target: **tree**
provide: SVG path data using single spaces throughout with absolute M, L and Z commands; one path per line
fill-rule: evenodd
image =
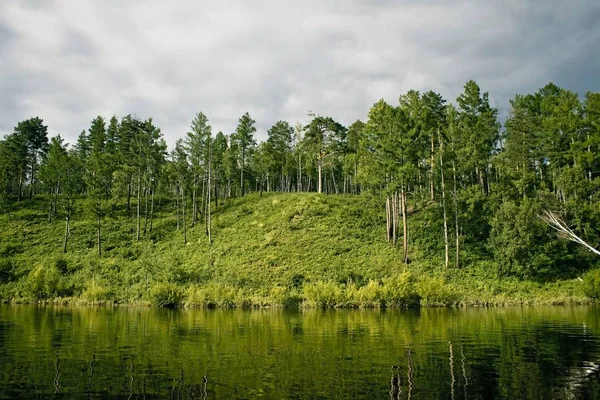
M 250 116 L 247 111 L 239 120 L 236 130 L 231 139 L 236 145 L 231 147 L 234 148 L 238 151 L 238 157 L 240 168 L 240 193 L 243 198 L 245 192 L 244 172 L 246 165 L 246 160 L 249 151 L 251 151 L 256 144 L 252 134 L 256 132 L 255 121 Z
M 41 164 L 39 174 L 40 180 L 47 189 L 52 195 L 50 204 L 49 217 L 49 222 L 52 222 L 52 217 L 57 214 L 57 207 L 58 197 L 61 190 L 61 181 L 65 178 L 67 166 L 67 150 L 63 140 L 60 135 L 51 138 L 48 153 Z
M 200 183 L 204 188 L 206 183 L 204 177 L 206 173 L 208 165 L 207 159 L 208 153 L 208 144 L 211 134 L 211 127 L 208 123 L 208 119 L 204 114 L 200 112 L 194 118 L 191 125 L 191 130 L 187 135 L 185 143 L 191 167 L 192 175 L 192 227 L 197 220 L 198 210 L 198 193 L 200 190 Z
M 187 243 L 187 234 L 186 211 L 186 195 L 185 195 L 189 172 L 188 156 L 185 147 L 183 140 L 179 139 L 176 142 L 175 147 L 171 155 L 171 161 L 174 166 L 173 168 L 175 175 L 178 190 L 177 191 L 181 200 L 182 214 L 183 236 L 184 244 Z
M 318 171 L 318 180 L 317 189 L 318 193 L 323 193 L 323 166 L 325 158 L 333 153 L 337 150 L 337 146 L 345 137 L 346 129 L 339 123 L 334 120 L 330 117 L 323 117 L 312 114 L 313 120 L 304 128 L 305 132 L 305 140 L 313 153 L 317 161 Z
M 457 99 L 457 127 L 461 136 L 460 151 L 465 167 L 474 178 L 475 182 L 485 191 L 487 190 L 486 179 L 490 158 L 496 146 L 499 136 L 499 124 L 497 120 L 497 109 L 491 107 L 489 103 L 489 96 L 487 92 L 482 94 L 480 88 L 475 81 L 469 80 L 464 87 L 464 91 Z
M 103 214 L 103 209 L 102 204 L 103 200 L 109 196 L 110 179 L 111 177 L 108 156 L 105 151 L 106 139 L 106 128 L 104 119 L 99 115 L 91 123 L 88 137 L 90 152 L 86 162 L 86 181 L 88 189 L 89 200 L 93 210 L 96 215 L 97 247 L 98 256 L 102 256 L 102 248 L 101 221 Z
M 359 120 L 357 120 L 349 126 L 347 134 L 347 149 L 349 156 L 352 169 L 352 175 L 350 185 L 352 189 L 350 191 L 357 194 L 359 191 L 357 183 L 358 181 L 358 173 L 359 157 L 360 143 L 363 138 L 366 124 Z
M 290 165 L 292 145 L 294 130 L 286 121 L 277 121 L 267 132 L 268 137 L 266 142 L 268 146 L 267 153 L 272 162 L 272 170 L 278 170 L 280 178 L 280 182 L 279 187 L 281 191 L 285 191 L 287 186 L 286 182 L 289 178 L 288 174 Z M 275 177 L 275 172 L 272 177 Z

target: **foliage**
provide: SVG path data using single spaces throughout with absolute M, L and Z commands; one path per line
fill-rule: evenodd
M 170 283 L 157 283 L 151 287 L 149 295 L 151 300 L 154 305 L 161 307 L 174 307 L 180 304 L 183 296 L 180 287 L 174 284 Z
M 595 300 L 600 299 L 600 270 L 596 269 L 591 271 L 590 271 L 585 275 L 584 282 L 584 293 L 589 297 Z

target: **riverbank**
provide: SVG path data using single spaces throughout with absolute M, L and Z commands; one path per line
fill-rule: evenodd
M 429 223 L 431 213 L 439 212 L 437 204 L 423 205 L 409 215 L 411 241 L 409 251 L 411 262 L 407 265 L 401 262 L 402 249 L 388 244 L 385 239 L 385 213 L 369 196 L 339 196 L 308 193 L 255 194 L 220 205 L 213 215 L 213 243 L 209 246 L 202 218 L 186 229 L 187 243 L 184 243 L 182 222 L 177 230 L 177 218 L 170 202 L 160 199 L 156 200 L 156 216 L 137 241 L 135 219 L 119 202 L 102 219 L 103 255 L 97 256 L 95 222 L 82 201 L 72 221 L 68 252 L 63 254 L 64 219 L 48 222 L 47 202 L 42 199 L 22 202 L 0 217 L 0 296 L 2 302 L 34 302 L 97 304 L 134 304 L 193 307 L 365 307 L 452 306 L 491 306 L 537 304 L 580 304 L 592 302 L 584 291 L 585 282 L 576 274 L 554 277 L 499 276 L 496 271 L 501 270 L 483 255 L 482 244 L 464 243 L 462 268 L 443 268 L 443 242 L 439 227 Z

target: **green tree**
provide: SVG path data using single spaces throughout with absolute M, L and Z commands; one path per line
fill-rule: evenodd
M 247 111 L 239 120 L 235 133 L 232 135 L 231 140 L 236 143 L 234 147 L 232 144 L 232 149 L 236 149 L 237 153 L 240 171 L 240 193 L 243 198 L 245 192 L 245 186 L 244 175 L 246 167 L 246 160 L 249 154 L 256 145 L 256 142 L 253 135 L 256 131 L 255 122 L 250 116 Z

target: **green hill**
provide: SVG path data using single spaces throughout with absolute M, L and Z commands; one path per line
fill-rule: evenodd
M 192 228 L 188 220 L 187 241 L 184 245 L 183 229 L 176 230 L 176 218 L 172 201 L 156 199 L 156 215 L 139 242 L 135 240 L 135 220 L 120 203 L 102 219 L 103 255 L 97 256 L 95 222 L 82 200 L 72 221 L 67 254 L 63 252 L 65 220 L 48 221 L 47 200 L 37 199 L 15 204 L 11 213 L 0 214 L 0 299 L 5 302 L 42 301 L 75 302 L 153 303 L 158 305 L 221 306 L 251 307 L 256 306 L 374 306 L 519 304 L 587 302 L 581 280 L 572 279 L 541 283 L 512 277 L 499 279 L 487 261 L 478 262 L 475 254 L 464 268 L 444 270 L 441 227 L 430 225 L 428 215 L 439 212 L 435 203 L 420 208 L 409 215 L 410 233 L 410 264 L 402 264 L 402 249 L 388 245 L 385 236 L 385 213 L 367 196 L 343 196 L 308 193 L 265 193 L 262 197 L 256 194 L 229 201 L 214 211 L 212 229 L 213 244 L 209 246 L 202 217 Z

